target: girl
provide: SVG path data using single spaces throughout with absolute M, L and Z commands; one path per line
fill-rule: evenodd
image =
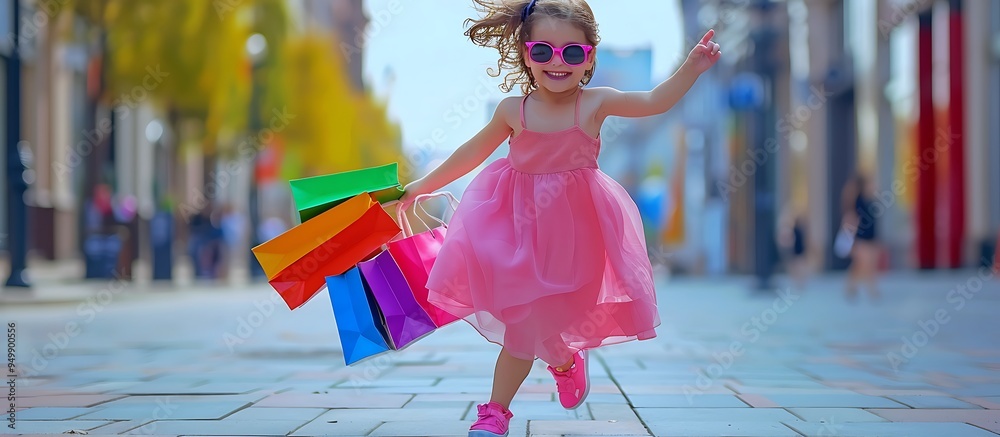
M 421 194 L 432 193 L 476 168 L 509 137 L 510 155 L 487 166 L 469 185 L 454 216 L 427 284 L 431 303 L 472 324 L 487 340 L 503 346 L 496 363 L 491 402 L 478 406 L 478 420 L 471 428 L 469 436 L 506 436 L 512 413 L 508 410 L 511 400 L 529 372 L 536 357 L 549 364 L 563 407 L 571 409 L 581 406 L 589 392 L 587 350 L 609 344 L 654 338 L 659 321 L 652 275 L 637 207 L 622 187 L 598 169 L 601 125 L 608 116 L 643 117 L 663 113 L 672 107 L 722 54 L 708 31 L 675 75 L 650 92 L 622 92 L 608 88 L 584 89 L 595 73 L 598 27 L 590 7 L 584 0 L 474 0 L 484 17 L 473 21 L 465 34 L 476 44 L 500 51 L 499 68 L 509 70 L 501 89 L 509 91 L 518 84 L 525 96 L 504 98 L 488 125 L 428 175 L 407 185 L 401 203 L 405 207 Z
M 856 174 L 846 185 L 843 196 L 844 226 L 855 231 L 854 242 L 851 252 L 851 261 L 846 292 L 846 297 L 849 302 L 854 302 L 857 297 L 859 284 L 863 283 L 867 285 L 869 295 L 873 301 L 879 300 L 880 294 L 877 287 L 881 249 L 877 237 L 876 226 L 879 215 L 876 211 L 877 201 L 875 197 L 875 188 L 868 177 L 862 174 Z

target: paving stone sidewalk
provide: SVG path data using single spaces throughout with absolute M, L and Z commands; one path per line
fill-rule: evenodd
M 592 389 L 587 404 L 575 411 L 562 410 L 555 398 L 555 386 L 541 362 L 537 362 L 513 405 L 512 436 L 898 436 L 905 437 L 996 436 L 1000 426 L 1000 281 L 981 281 L 976 271 L 928 274 L 900 274 L 885 279 L 882 302 L 846 303 L 842 297 L 842 278 L 833 275 L 814 279 L 807 291 L 754 294 L 738 278 L 676 279 L 658 286 L 662 324 L 657 339 L 602 348 L 592 354 Z M 266 285 L 237 289 L 204 287 L 154 292 L 108 291 L 81 302 L 53 305 L 10 305 L 0 306 L 0 322 L 16 324 L 16 430 L 4 425 L 0 433 L 30 435 L 55 434 L 193 436 L 464 436 L 475 417 L 475 404 L 488 399 L 497 346 L 487 343 L 463 322 L 443 328 L 406 349 L 345 368 L 328 297 L 322 294 L 292 313 L 280 304 Z

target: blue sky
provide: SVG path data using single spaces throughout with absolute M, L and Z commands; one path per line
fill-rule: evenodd
M 390 117 L 401 124 L 406 147 L 421 146 L 443 152 L 454 150 L 482 128 L 495 103 L 507 95 L 496 88 L 501 79 L 488 76 L 485 68 L 496 66 L 497 56 L 495 51 L 473 45 L 464 35 L 464 20 L 476 15 L 470 0 L 366 0 L 366 8 L 371 21 L 366 41 L 365 66 L 366 80 L 379 96 L 389 102 Z M 681 18 L 676 0 L 590 0 L 590 4 L 599 23 L 602 40 L 598 50 L 623 50 L 648 47 L 653 48 L 654 80 L 662 80 L 670 75 L 687 48 L 682 48 Z M 389 70 L 395 78 L 389 81 Z

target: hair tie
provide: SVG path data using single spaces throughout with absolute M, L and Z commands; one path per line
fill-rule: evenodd
M 526 21 L 529 15 L 532 13 L 535 6 L 537 0 L 531 0 L 526 7 L 522 10 L 521 15 L 521 21 L 522 23 Z

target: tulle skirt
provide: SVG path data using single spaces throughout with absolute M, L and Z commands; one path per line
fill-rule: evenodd
M 539 358 L 550 364 L 565 364 L 577 351 L 615 343 L 653 338 L 659 322 L 651 267 L 646 248 L 641 220 L 635 204 L 619 184 L 595 167 L 545 174 L 524 173 L 514 169 L 506 158 L 490 164 L 471 183 L 449 225 L 447 236 L 428 279 L 429 302 L 470 323 L 488 340 L 501 345 L 519 359 Z

